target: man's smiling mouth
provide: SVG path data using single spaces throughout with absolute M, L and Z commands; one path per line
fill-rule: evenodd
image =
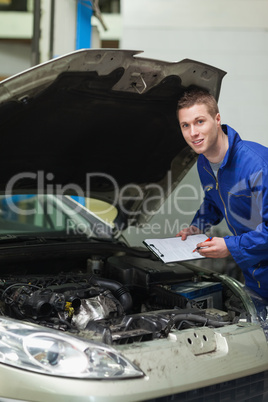
M 196 145 L 201 144 L 199 143 L 203 142 L 203 139 L 198 140 L 192 142 L 194 143 L 192 144 Z

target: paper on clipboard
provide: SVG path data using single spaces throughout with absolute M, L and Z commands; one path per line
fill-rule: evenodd
M 193 252 L 193 251 L 198 243 L 206 241 L 209 238 L 203 234 L 189 235 L 186 240 L 182 240 L 181 237 L 164 238 L 156 239 L 158 238 L 150 239 L 145 239 L 143 242 L 149 250 L 153 252 L 161 261 L 165 263 L 191 260 L 203 258 L 207 257 L 202 256 L 197 252 Z

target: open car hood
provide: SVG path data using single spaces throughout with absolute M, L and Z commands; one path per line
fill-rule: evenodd
M 195 85 L 205 88 L 218 99 L 222 79 L 226 72 L 196 61 L 186 59 L 176 63 L 165 62 L 135 56 L 137 51 L 93 49 L 77 51 L 42 64 L 1 82 L 0 87 L 0 127 L 1 137 L 0 160 L 1 167 L 0 188 L 1 193 L 51 193 L 87 196 L 108 201 L 121 210 L 123 221 L 141 224 L 149 220 L 152 211 L 157 209 L 195 162 L 196 156 L 183 139 L 176 115 L 177 102 L 186 87 Z

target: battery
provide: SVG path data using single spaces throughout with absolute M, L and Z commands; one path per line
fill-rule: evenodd
M 182 295 L 191 300 L 195 300 L 200 308 L 204 309 L 211 308 L 222 309 L 222 284 L 219 282 L 207 282 L 203 281 L 199 282 L 193 282 L 189 281 L 178 284 L 171 285 L 171 290 L 176 293 Z

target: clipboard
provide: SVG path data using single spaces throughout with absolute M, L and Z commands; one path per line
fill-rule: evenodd
M 193 252 L 193 251 L 198 243 L 206 241 L 209 238 L 203 234 L 189 235 L 186 240 L 182 240 L 181 237 L 162 238 L 144 239 L 143 243 L 155 256 L 163 262 L 166 263 L 177 262 L 205 258 L 207 257 L 202 256 L 197 252 Z

